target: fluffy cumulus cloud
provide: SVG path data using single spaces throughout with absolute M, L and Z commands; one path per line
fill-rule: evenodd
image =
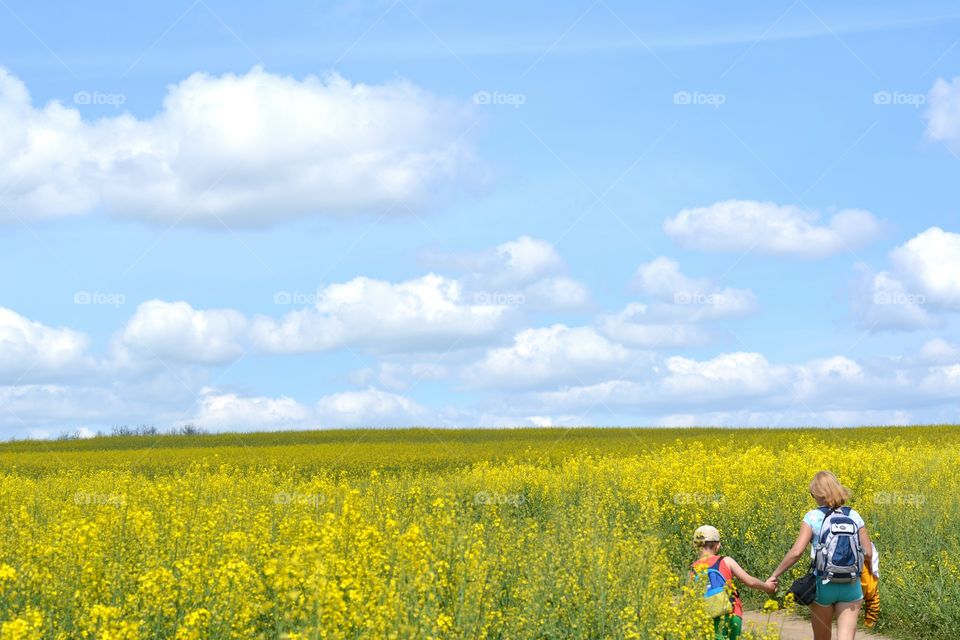
M 325 396 L 315 406 L 321 426 L 329 427 L 374 426 L 413 426 L 424 424 L 420 421 L 428 419 L 429 412 L 422 406 L 405 396 L 372 388 L 359 391 L 346 391 Z
M 460 280 L 467 295 L 479 301 L 495 301 L 535 311 L 582 311 L 590 305 L 590 293 L 583 283 L 566 275 L 566 265 L 552 244 L 541 239 L 523 235 L 483 251 L 428 256 L 430 261 L 440 268 L 461 272 Z
M 874 273 L 863 265 L 858 266 L 858 279 L 854 299 L 854 313 L 860 327 L 876 330 L 906 330 L 935 328 L 943 325 L 945 313 L 960 311 L 960 235 L 934 227 L 919 234 L 890 253 L 890 269 Z
M 223 364 L 237 359 L 243 354 L 247 320 L 240 312 L 231 309 L 215 310 L 196 310 L 185 302 L 167 302 L 159 300 L 153 300 L 140 304 L 133 316 L 115 338 L 114 347 L 114 356 L 120 364 L 136 367 L 157 362 L 166 363 Z
M 581 383 L 625 368 L 631 357 L 630 351 L 622 345 L 612 342 L 589 327 L 571 328 L 561 323 L 548 327 L 523 330 L 516 335 L 512 346 L 490 349 L 481 360 L 467 369 L 465 377 L 469 384 L 476 387 L 513 389 L 541 387 L 562 382 Z
M 359 277 L 345 283 L 332 284 L 320 291 L 314 307 L 291 312 L 279 320 L 262 316 L 254 319 L 251 333 L 253 342 L 261 351 L 283 353 L 320 351 L 346 347 L 385 351 L 447 350 L 491 340 L 505 324 L 514 310 L 511 305 L 465 299 L 461 282 L 431 273 L 425 276 L 397 283 Z
M 80 373 L 90 368 L 92 362 L 87 353 L 89 340 L 85 334 L 68 328 L 53 328 L 27 318 L 9 309 L 0 307 L 0 382 L 14 383 L 54 379 Z
M 709 322 L 748 315 L 756 311 L 758 307 L 756 296 L 748 289 L 722 288 L 707 279 L 695 279 L 683 274 L 677 262 L 664 256 L 638 267 L 632 283 L 634 289 L 655 299 L 649 302 L 632 302 L 619 312 L 600 315 L 597 321 L 600 330 L 610 338 L 638 348 L 660 349 L 695 346 L 707 343 L 713 338 Z
M 930 363 L 939 365 L 960 363 L 960 346 L 952 343 L 941 337 L 937 337 L 927 341 L 923 345 L 920 351 L 919 356 L 922 362 Z
M 927 97 L 928 107 L 924 114 L 927 124 L 925 135 L 930 140 L 941 142 L 955 150 L 960 150 L 960 75 L 950 80 L 940 78 L 936 80 Z
M 563 261 L 551 243 L 528 236 L 521 236 L 515 240 L 505 242 L 477 258 L 477 269 L 485 273 L 485 278 L 491 285 L 496 286 L 520 283 L 528 283 L 558 272 L 563 266 Z
M 203 428 L 215 431 L 241 431 L 304 428 L 310 428 L 311 410 L 292 398 L 286 397 L 273 398 L 241 396 L 235 393 L 221 392 L 211 388 L 204 388 L 200 394 L 198 411 L 193 421 Z
M 217 431 L 238 431 L 290 429 L 336 428 L 363 426 L 391 426 L 414 423 L 428 414 L 425 409 L 407 397 L 373 388 L 359 391 L 346 391 L 323 396 L 311 407 L 285 395 L 277 398 L 257 396 L 244 396 L 211 388 L 202 390 L 193 422 L 206 429 Z
M 843 356 L 834 356 L 796 364 L 773 364 L 761 354 L 749 352 L 726 353 L 704 360 L 673 356 L 649 367 L 636 379 L 621 377 L 590 384 L 562 387 L 517 398 L 514 412 L 521 415 L 537 407 L 550 407 L 553 411 L 567 413 L 599 407 L 618 416 L 631 416 L 634 424 L 693 424 L 790 426 L 796 425 L 863 424 L 879 421 L 899 424 L 897 416 L 924 416 L 947 415 L 960 393 L 960 364 L 932 364 L 919 358 L 882 361 L 868 365 Z
M 945 231 L 937 227 L 933 227 L 919 234 L 892 252 L 891 259 L 894 268 L 911 287 L 928 297 L 930 303 L 942 308 L 952 310 L 960 310 L 960 234 Z
M 864 265 L 857 265 L 857 279 L 853 299 L 853 310 L 858 328 L 870 331 L 891 331 L 935 328 L 942 325 L 942 319 L 927 308 L 925 295 L 910 290 L 896 275 L 886 271 L 872 272 Z
M 796 206 L 747 200 L 727 200 L 705 207 L 684 209 L 664 222 L 664 230 L 673 239 L 684 247 L 707 252 L 753 252 L 760 255 L 795 256 L 811 258 L 831 255 L 860 245 L 876 237 L 882 229 L 881 223 L 869 212 L 856 209 L 845 209 L 835 213 L 827 222 L 821 222 L 819 213 L 804 210 Z
M 35 108 L 23 82 L 0 68 L 0 125 L 6 133 L 0 141 L 0 191 L 6 193 L 2 219 L 49 217 L 87 213 L 100 205 L 117 214 L 166 223 L 179 222 L 216 226 L 266 224 L 297 215 L 383 211 L 398 203 L 397 210 L 424 205 L 434 193 L 480 174 L 462 135 L 470 128 L 470 116 L 463 106 L 439 99 L 403 79 L 377 85 L 354 84 L 335 74 L 321 79 L 309 76 L 301 80 L 255 68 L 246 74 L 215 76 L 198 73 L 169 88 L 159 113 L 143 121 L 127 114 L 87 122 L 77 110 L 55 102 Z

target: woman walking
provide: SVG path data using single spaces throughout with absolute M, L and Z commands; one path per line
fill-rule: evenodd
M 831 471 L 819 471 L 809 485 L 809 493 L 818 506 L 804 516 L 797 539 L 768 580 L 775 581 L 803 557 L 807 546 L 812 543 L 811 557 L 813 561 L 816 580 L 816 597 L 810 608 L 814 640 L 831 640 L 833 619 L 837 620 L 838 640 L 854 640 L 863 595 L 860 579 L 862 567 L 871 563 L 872 544 L 862 517 L 854 510 L 844 505 L 852 496 Z

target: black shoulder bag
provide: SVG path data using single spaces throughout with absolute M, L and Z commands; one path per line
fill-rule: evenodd
M 794 600 L 796 603 L 808 606 L 814 602 L 816 593 L 816 583 L 817 579 L 814 573 L 814 568 L 812 561 L 810 567 L 806 575 L 794 581 L 787 592 L 794 595 Z

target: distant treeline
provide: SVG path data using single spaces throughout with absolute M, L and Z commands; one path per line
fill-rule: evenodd
M 207 431 L 193 424 L 188 424 L 178 427 L 174 427 L 166 431 L 162 431 L 153 425 L 141 425 L 133 427 L 128 425 L 122 425 L 114 426 L 109 434 L 99 430 L 94 437 L 118 437 L 141 436 L 178 435 L 190 436 L 205 435 Z M 56 439 L 62 441 L 84 439 L 84 434 L 79 430 L 61 432 Z

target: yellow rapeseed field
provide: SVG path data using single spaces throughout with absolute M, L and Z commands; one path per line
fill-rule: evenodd
M 103 438 L 72 442 L 10 443 L 0 447 L 0 640 L 27 638 L 176 638 L 709 638 L 711 627 L 700 612 L 700 599 L 685 585 L 692 530 L 707 522 L 722 530 L 726 551 L 753 573 L 765 578 L 788 549 L 811 502 L 805 488 L 814 471 L 832 468 L 856 494 L 854 500 L 881 552 L 882 630 L 902 638 L 955 638 L 960 628 L 960 433 L 949 427 L 836 430 L 673 430 L 359 431 L 177 437 Z M 759 609 L 766 596 L 752 595 L 746 605 Z

